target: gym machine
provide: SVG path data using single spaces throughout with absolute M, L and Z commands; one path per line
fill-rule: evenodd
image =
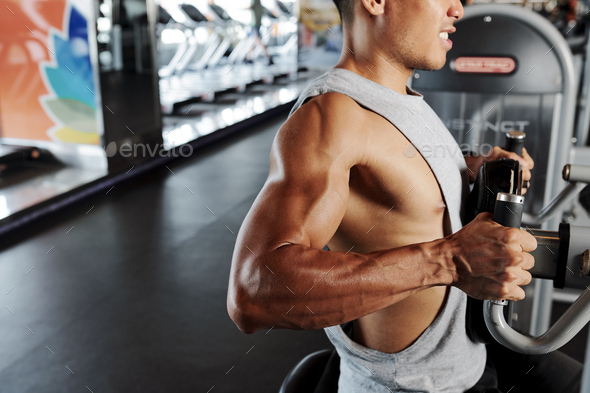
M 590 281 L 590 228 L 573 226 L 567 223 L 561 223 L 558 231 L 550 231 L 538 229 L 530 229 L 527 225 L 538 224 L 550 219 L 565 208 L 590 181 L 590 166 L 566 165 L 563 170 L 563 180 L 570 182 L 565 189 L 537 214 L 526 216 L 533 221 L 523 223 L 524 199 L 522 191 L 525 186 L 522 176 L 522 168 L 517 161 L 508 159 L 486 162 L 480 169 L 473 189 L 467 201 L 468 220 L 483 212 L 494 213 L 494 220 L 504 226 L 519 228 L 522 226 L 536 238 L 538 245 L 537 249 L 530 253 L 535 257 L 535 265 L 530 271 L 533 277 L 553 280 L 555 288 L 586 288 Z M 544 354 L 556 350 L 565 344 L 579 332 L 590 319 L 590 291 L 585 291 L 578 299 L 547 332 L 538 337 L 532 337 L 518 332 L 510 326 L 511 312 L 505 313 L 505 309 L 510 303 L 506 301 L 483 301 L 483 318 L 487 329 L 496 341 L 514 351 L 526 354 Z M 521 154 L 525 136 L 524 132 L 512 131 L 507 134 L 506 150 Z M 487 342 L 486 335 L 478 326 L 481 320 L 476 314 L 468 323 L 468 332 L 476 331 L 478 341 Z M 470 298 L 471 303 L 479 303 Z

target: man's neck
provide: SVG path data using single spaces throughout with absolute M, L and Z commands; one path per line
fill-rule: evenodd
M 346 69 L 384 86 L 398 93 L 407 95 L 406 84 L 408 79 L 412 74 L 413 70 L 407 68 L 398 63 L 394 62 L 382 55 L 377 48 L 361 39 L 355 39 L 350 36 L 345 37 L 341 58 L 335 67 Z

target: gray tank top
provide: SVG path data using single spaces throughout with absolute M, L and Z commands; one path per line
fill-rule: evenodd
M 476 344 L 468 338 L 465 327 L 465 320 L 467 295 L 455 287 L 449 287 L 443 307 L 432 323 L 411 346 L 400 352 L 389 354 L 365 347 L 352 340 L 339 325 L 325 328 L 326 333 L 341 357 L 341 370 L 339 382 L 339 392 L 388 392 L 392 390 L 400 392 L 464 392 L 475 385 L 483 373 L 486 361 L 486 350 L 484 344 Z M 469 193 L 468 172 L 463 156 L 457 143 L 442 122 L 420 95 L 408 89 L 408 95 L 402 95 L 348 70 L 336 68 L 331 70 L 311 83 L 302 94 L 292 110 L 291 115 L 312 97 L 331 92 L 347 95 L 362 106 L 380 115 L 399 129 L 428 163 L 438 182 L 447 207 L 445 218 L 445 235 L 457 232 L 462 226 L 462 214 L 465 201 Z

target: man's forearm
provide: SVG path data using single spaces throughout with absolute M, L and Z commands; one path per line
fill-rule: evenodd
M 450 248 L 444 239 L 363 254 L 319 250 L 301 245 L 290 244 L 280 247 L 265 255 L 247 262 L 249 275 L 244 277 L 238 273 L 234 277 L 240 277 L 240 283 L 234 283 L 235 300 L 241 316 L 233 318 L 242 320 L 238 325 L 243 330 L 250 333 L 267 328 L 316 329 L 343 323 L 374 312 L 396 303 L 417 292 L 438 285 L 451 285 L 455 276 Z

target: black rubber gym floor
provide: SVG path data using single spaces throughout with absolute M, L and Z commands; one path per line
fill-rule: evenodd
M 288 371 L 308 353 L 331 346 L 323 331 L 292 331 L 273 329 L 249 335 L 240 332 L 227 315 L 226 296 L 231 259 L 237 231 L 268 175 L 270 147 L 274 136 L 287 115 L 281 115 L 198 152 L 190 159 L 181 160 L 79 203 L 4 237 L 0 246 L 0 293 L 4 306 L 0 311 L 0 392 L 28 393 L 85 392 L 276 392 Z M 576 358 L 583 356 L 585 329 L 570 345 Z
M 238 229 L 268 175 L 270 148 L 274 135 L 286 117 L 286 113 L 197 153 L 192 158 L 179 161 L 112 189 L 105 195 L 94 196 L 4 238 L 0 255 L 0 296 L 4 299 L 0 317 L 0 392 L 95 392 L 277 392 L 284 377 L 299 360 L 313 351 L 332 347 L 323 331 L 291 331 L 275 329 L 247 335 L 239 331 L 226 312 L 226 295 L 232 254 Z

